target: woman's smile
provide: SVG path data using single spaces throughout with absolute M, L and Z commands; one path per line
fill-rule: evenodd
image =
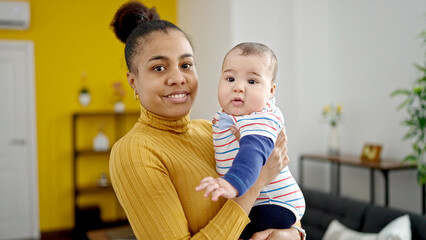
M 165 95 L 165 98 L 167 98 L 167 100 L 172 102 L 173 103 L 185 103 L 188 99 L 189 93 L 190 95 L 189 91 L 185 90 L 180 90 L 178 91 L 174 91 L 170 93 Z

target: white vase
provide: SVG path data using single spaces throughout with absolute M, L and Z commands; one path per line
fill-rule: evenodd
M 91 95 L 87 92 L 81 92 L 78 97 L 78 99 L 81 105 L 84 106 L 84 107 L 89 105 L 91 100 Z
M 328 153 L 331 155 L 339 155 L 340 151 L 339 137 L 338 133 L 337 126 L 330 126 L 329 138 L 328 149 Z
M 123 113 L 125 110 L 125 104 L 121 101 L 117 101 L 116 103 L 115 101 L 114 108 L 114 112 L 117 113 Z
M 93 147 L 94 151 L 100 152 L 101 151 L 108 151 L 109 149 L 109 140 L 107 136 L 101 131 L 99 131 L 99 132 L 95 137 L 93 141 Z

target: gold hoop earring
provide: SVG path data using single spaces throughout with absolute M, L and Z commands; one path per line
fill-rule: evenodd
M 136 92 L 136 90 L 134 90 L 134 97 L 135 101 L 139 99 L 139 96 Z

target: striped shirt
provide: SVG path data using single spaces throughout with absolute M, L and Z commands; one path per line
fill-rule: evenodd
M 260 112 L 255 112 L 249 115 L 237 116 L 231 116 L 225 113 L 221 110 L 216 113 L 213 120 L 213 142 L 215 150 L 216 169 L 219 175 L 222 176 L 238 189 L 241 196 L 243 193 L 236 185 L 243 184 L 247 178 L 254 178 L 256 180 L 261 168 L 270 154 L 274 146 L 276 139 L 284 124 L 284 118 L 279 108 L 275 106 L 275 100 L 273 97 Z M 297 221 L 299 221 L 303 215 L 305 210 L 305 203 L 303 195 L 299 187 L 287 166 L 271 183 L 263 188 L 255 203 L 255 206 L 259 205 L 274 204 L 287 208 L 295 214 Z M 241 153 L 255 149 L 260 140 L 264 141 L 265 146 L 271 146 L 270 150 L 266 147 L 258 147 L 255 153 L 245 154 L 240 154 L 239 151 L 245 145 L 245 149 Z M 240 141 L 239 143 L 230 130 L 230 125 L 234 125 L 240 131 Z M 243 172 L 236 170 L 242 165 L 245 167 Z M 255 135 L 256 145 L 253 144 L 251 140 Z M 251 141 L 243 141 L 246 136 Z M 232 176 L 228 176 L 228 171 L 232 173 Z M 260 151 L 263 156 L 257 156 Z M 267 143 L 267 141 L 272 141 L 272 143 Z M 247 176 L 254 174 L 256 176 Z M 250 189 L 251 185 L 246 187 Z M 261 149 L 265 149 L 264 153 Z

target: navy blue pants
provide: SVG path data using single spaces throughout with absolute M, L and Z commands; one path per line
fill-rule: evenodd
M 275 205 L 260 205 L 252 208 L 249 217 L 251 221 L 246 227 L 240 237 L 242 239 L 250 239 L 254 233 L 268 229 L 272 228 L 275 229 L 284 229 L 288 228 L 294 224 L 296 220 L 294 213 L 287 209 L 283 207 Z

